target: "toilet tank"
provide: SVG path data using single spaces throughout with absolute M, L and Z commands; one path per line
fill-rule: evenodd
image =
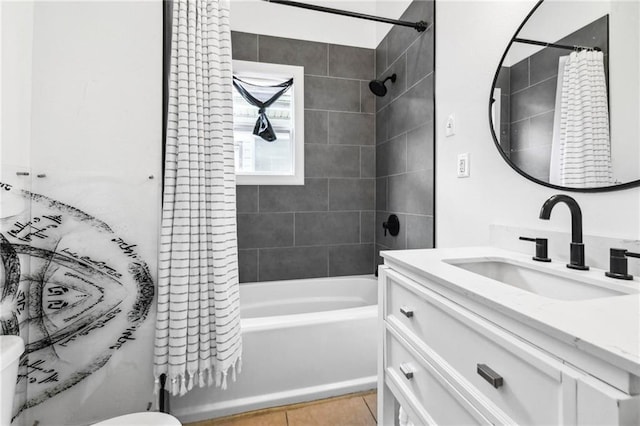
M 3 396 L 0 399 L 0 426 L 10 425 L 17 378 L 19 360 L 21 355 L 24 351 L 24 341 L 18 336 L 10 336 L 4 335 L 0 337 L 0 394 Z

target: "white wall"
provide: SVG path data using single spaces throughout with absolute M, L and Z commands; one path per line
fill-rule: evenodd
M 390 29 L 392 25 L 378 24 L 372 21 L 352 18 L 277 4 L 270 4 L 262 0 L 231 0 L 231 29 L 237 31 L 327 43 L 375 49 Z M 316 1 L 296 0 L 300 2 L 371 15 L 376 15 L 398 20 L 412 0 L 328 0 Z
M 614 174 L 614 178 L 622 182 L 638 179 L 640 174 L 640 104 L 640 2 L 622 1 L 614 1 L 611 6 L 610 21 L 609 79 L 610 109 L 610 120 L 612 147 L 612 166 Z M 636 40 L 630 44 L 629 40 Z
M 0 163 L 5 169 L 5 173 L 28 167 L 30 158 L 31 120 L 31 104 L 33 17 L 34 2 L 3 1 L 0 5 L 2 12 L 1 29 L 2 27 L 1 55 L 0 60 L 2 77 L 1 81 L 2 107 L 0 145 Z
M 436 243 L 438 247 L 450 247 L 489 244 L 489 225 L 494 224 L 510 225 L 528 228 L 570 231 L 570 217 L 566 206 L 557 206 L 549 222 L 538 219 L 540 207 L 549 196 L 559 192 L 530 182 L 513 171 L 499 155 L 490 133 L 488 114 L 488 103 L 492 80 L 504 49 L 520 23 L 534 5 L 535 1 L 461 1 L 441 0 L 436 5 L 436 153 L 437 157 L 436 180 Z M 640 239 L 640 188 L 625 191 L 593 194 L 569 193 L 582 205 L 584 234 L 636 239 Z M 471 174 L 469 178 L 456 178 L 456 154 L 470 152 Z M 456 136 L 444 137 L 445 118 L 455 112 L 457 127 Z

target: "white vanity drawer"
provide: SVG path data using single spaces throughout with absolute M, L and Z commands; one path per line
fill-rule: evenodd
M 411 419 L 422 424 L 449 425 L 487 425 L 491 423 L 467 400 L 429 363 L 423 358 L 394 330 L 386 329 L 385 371 L 386 379 L 391 382 L 403 395 L 405 400 L 411 405 L 412 411 L 418 414 L 422 419 Z
M 428 361 L 430 352 L 438 355 L 432 358 L 447 360 L 432 364 L 447 378 L 447 370 L 455 372 L 449 378 L 460 390 L 469 389 L 470 394 L 479 392 L 483 396 L 477 400 L 488 400 L 518 424 L 541 424 L 548 425 L 565 423 L 571 416 L 569 407 L 563 407 L 563 396 L 574 391 L 563 387 L 561 363 L 489 322 L 436 293 L 393 271 L 386 271 L 386 294 L 385 317 L 387 322 L 407 338 Z M 497 389 L 478 373 L 478 364 L 486 365 L 502 377 L 503 384 Z M 412 313 L 407 315 L 400 312 L 401 308 Z M 459 377 L 457 381 L 451 377 Z

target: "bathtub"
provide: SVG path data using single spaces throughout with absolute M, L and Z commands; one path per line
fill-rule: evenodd
M 373 275 L 353 276 L 241 284 L 240 292 L 243 344 L 242 371 L 235 382 L 229 381 L 228 388 L 223 391 L 218 388 L 195 388 L 184 396 L 171 398 L 170 410 L 183 424 L 258 409 L 301 402 L 376 388 L 377 324 L 377 281 Z

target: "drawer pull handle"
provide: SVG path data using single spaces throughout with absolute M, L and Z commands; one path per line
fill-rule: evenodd
M 408 318 L 414 317 L 413 316 L 414 314 L 413 309 L 406 306 L 402 306 L 401 308 L 400 306 L 400 312 Z
M 496 389 L 502 386 L 504 381 L 502 376 L 498 374 L 485 364 L 477 364 L 477 373 L 493 386 Z
M 400 364 L 399 369 L 406 379 L 411 380 L 413 377 L 413 369 L 408 364 L 404 363 L 402 364 Z

